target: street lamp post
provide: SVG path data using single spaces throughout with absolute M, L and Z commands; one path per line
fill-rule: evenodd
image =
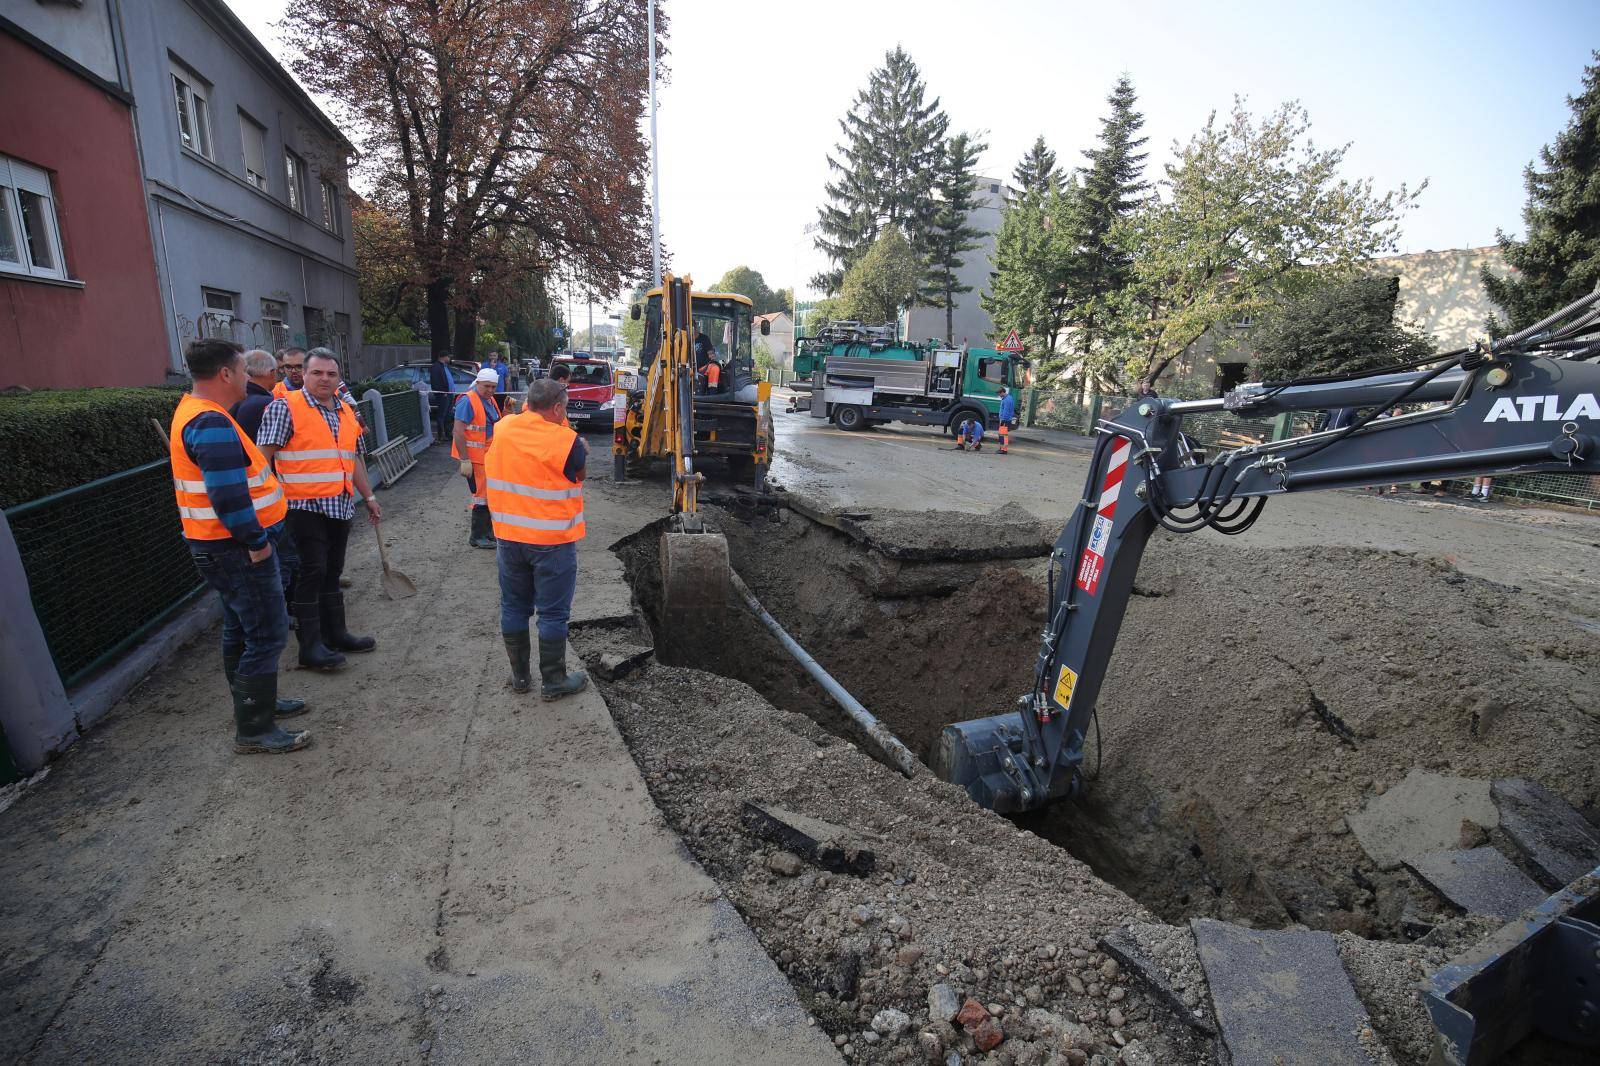
M 652 258 L 654 285 L 662 285 L 662 274 L 660 244 L 659 183 L 659 170 L 656 93 L 657 68 L 655 17 L 655 0 L 648 0 L 649 74 L 650 139 L 651 145 L 651 180 Z

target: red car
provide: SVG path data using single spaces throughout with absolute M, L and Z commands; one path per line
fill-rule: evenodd
M 573 429 L 581 431 L 590 428 L 612 432 L 615 421 L 613 372 L 610 363 L 603 359 L 576 355 L 555 357 L 551 366 L 567 366 L 570 371 L 567 387 L 567 417 Z

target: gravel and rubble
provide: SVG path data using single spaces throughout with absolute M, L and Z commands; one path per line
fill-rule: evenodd
M 655 665 L 603 688 L 660 809 L 739 909 L 845 1056 L 851 1062 L 1020 1064 L 1210 1063 L 1210 1048 L 1098 947 L 1098 940 L 1130 919 L 1150 920 L 1144 910 L 1058 848 L 974 805 L 958 789 L 935 780 L 909 781 L 799 714 L 777 710 L 743 683 L 700 671 Z M 877 868 L 865 878 L 821 870 L 749 832 L 742 817 L 745 802 L 771 804 L 843 826 L 875 840 Z

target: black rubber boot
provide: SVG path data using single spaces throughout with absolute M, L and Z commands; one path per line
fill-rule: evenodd
M 585 671 L 568 674 L 565 667 L 566 639 L 550 640 L 539 638 L 539 655 L 542 684 L 541 697 L 546 700 L 554 700 L 580 691 L 586 687 L 589 680 Z
M 469 539 L 469 545 L 475 548 L 494 549 L 498 543 L 492 533 L 492 527 L 490 514 L 487 506 L 473 506 L 471 514 L 471 523 Z
M 375 649 L 376 641 L 374 637 L 353 635 L 346 629 L 343 593 L 323 594 L 320 601 L 324 640 L 331 649 L 343 652 L 368 652 Z
M 302 667 L 321 670 L 333 670 L 345 665 L 345 655 L 329 648 L 322 642 L 322 625 L 320 604 L 316 603 L 296 603 L 293 608 L 299 624 L 296 632 L 299 649 L 298 660 Z
M 514 634 L 503 634 L 504 641 L 511 667 L 510 683 L 514 692 L 525 693 L 531 689 L 531 637 L 528 631 Z
M 275 701 L 274 717 L 278 719 L 290 718 L 306 713 L 308 707 L 304 700 L 286 697 L 277 697 Z M 242 649 L 236 650 L 225 647 L 223 651 L 223 660 L 225 675 L 231 689 L 235 676 L 238 663 L 242 657 Z
M 311 744 L 311 734 L 304 730 L 286 730 L 275 724 L 273 710 L 276 700 L 277 675 L 236 676 L 231 685 L 236 726 L 235 753 L 282 753 L 303 749 Z

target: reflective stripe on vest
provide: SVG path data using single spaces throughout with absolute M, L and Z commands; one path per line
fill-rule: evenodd
M 195 540 L 226 540 L 233 535 L 218 518 L 206 492 L 203 472 L 189 455 L 182 438 L 183 431 L 194 418 L 208 411 L 221 412 L 238 435 L 247 460 L 247 484 L 259 524 L 264 528 L 279 524 L 286 516 L 285 491 L 273 474 L 260 450 L 226 410 L 217 404 L 187 393 L 177 406 L 169 433 L 169 451 L 176 501 L 184 537 Z
M 482 464 L 490 440 L 487 413 L 482 397 L 472 388 L 465 395 L 472 409 L 472 419 L 466 426 L 463 435 L 468 454 L 466 457 L 476 464 Z M 451 457 L 459 460 L 463 458 L 452 438 Z M 497 423 L 501 416 L 497 401 L 491 397 L 488 403 L 494 407 Z
M 353 492 L 353 474 L 360 431 L 351 409 L 337 400 L 340 418 L 338 441 L 334 438 L 325 418 L 302 390 L 291 390 L 284 399 L 291 415 L 292 429 L 290 438 L 273 458 L 278 477 L 289 500 L 327 498 Z
M 566 426 L 547 421 L 533 412 L 505 418 L 497 424 L 486 458 L 486 491 L 495 537 L 510 541 L 540 545 L 566 544 L 581 539 L 585 534 L 583 489 L 566 478 L 563 470 L 578 434 Z

